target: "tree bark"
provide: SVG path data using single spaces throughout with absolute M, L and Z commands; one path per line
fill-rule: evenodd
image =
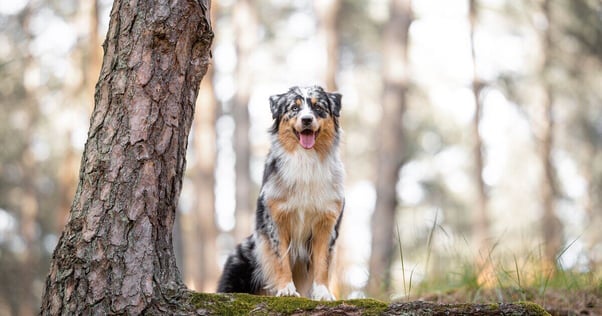
M 188 295 L 177 268 L 172 243 L 172 232 L 185 164 L 185 154 L 199 85 L 210 59 L 210 47 L 213 35 L 208 18 L 208 1 L 151 1 L 129 2 L 116 0 L 111 11 L 111 19 L 104 47 L 104 59 L 95 95 L 95 104 L 81 166 L 78 186 L 67 223 L 54 252 L 42 302 L 42 314 L 112 314 L 167 313 L 183 309 L 182 299 Z
M 397 199 L 396 188 L 404 152 L 402 118 L 406 104 L 406 96 L 408 76 L 407 48 L 409 27 L 412 21 L 410 0 L 391 0 L 390 5 L 390 17 L 386 25 L 383 40 L 383 82 L 384 80 L 382 123 L 382 134 L 379 139 L 377 179 L 376 184 L 377 199 L 371 225 L 372 237 L 371 247 L 372 251 L 369 264 L 370 277 L 367 291 L 373 295 L 380 295 L 390 291 L 391 267 L 395 253 L 395 235 Z

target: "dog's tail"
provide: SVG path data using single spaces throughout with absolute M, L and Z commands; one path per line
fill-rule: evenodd
M 240 293 L 259 294 L 261 286 L 255 278 L 254 279 L 255 270 L 258 269 L 257 261 L 254 254 L 254 249 L 256 245 L 253 236 L 249 236 L 240 244 L 236 247 L 235 252 L 230 255 L 225 263 L 224 270 L 218 284 L 217 293 Z

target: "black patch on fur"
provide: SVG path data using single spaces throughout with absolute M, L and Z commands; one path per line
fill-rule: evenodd
M 275 224 L 267 207 L 263 194 L 257 199 L 256 222 L 256 231 L 265 237 L 269 242 L 271 247 L 278 257 L 280 255 L 278 248 L 279 248 L 278 229 Z
M 344 211 L 345 202 L 343 199 L 343 203 L 341 211 L 337 220 L 334 227 L 334 232 L 331 238 L 329 245 L 329 251 L 332 251 L 339 234 L 339 229 L 342 219 Z
M 278 167 L 279 159 L 277 158 L 273 158 L 273 159 L 266 161 L 263 174 L 262 183 L 266 183 L 272 174 L 274 174 L 278 172 Z M 268 155 L 269 158 L 272 155 Z
M 257 283 L 253 278 L 254 272 L 259 268 L 253 252 L 254 252 L 255 243 L 253 236 L 249 236 L 245 241 L 237 246 L 235 252 L 229 256 L 225 264 L 224 270 L 219 281 L 217 292 L 220 293 L 240 293 L 259 294 L 262 287 L 262 285 Z

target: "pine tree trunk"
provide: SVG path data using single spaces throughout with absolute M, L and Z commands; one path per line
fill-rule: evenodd
M 104 58 L 99 80 L 96 87 L 95 104 L 81 166 L 78 188 L 71 208 L 69 220 L 54 252 L 42 302 L 42 314 L 108 314 L 169 313 L 183 309 L 181 298 L 188 295 L 176 266 L 172 242 L 172 232 L 185 164 L 185 153 L 200 81 L 205 73 L 210 59 L 209 49 L 213 36 L 209 22 L 207 1 L 151 1 L 127 2 L 116 0 L 111 11 L 111 19 L 104 47 Z
M 396 186 L 404 152 L 402 121 L 403 112 L 406 106 L 406 94 L 408 77 L 407 60 L 408 31 L 411 23 L 411 0 L 392 0 L 390 4 L 390 17 L 385 27 L 384 40 L 383 72 L 384 88 L 383 93 L 382 134 L 379 139 L 378 166 L 376 185 L 377 199 L 371 225 L 372 237 L 372 251 L 369 264 L 370 276 L 368 291 L 373 295 L 385 293 L 390 291 L 391 267 L 395 253 L 395 233 L 397 201 Z

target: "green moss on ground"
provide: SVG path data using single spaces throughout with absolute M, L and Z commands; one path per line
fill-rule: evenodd
M 331 314 L 344 315 L 462 315 L 468 314 L 473 315 L 549 315 L 541 306 L 530 302 L 520 302 L 512 304 L 505 303 L 477 304 L 441 304 L 419 301 L 389 304 L 373 299 L 365 299 L 343 300 L 328 302 L 315 301 L 305 298 L 260 296 L 245 294 L 225 294 L 191 293 L 190 302 L 195 308 L 198 315 L 273 315 L 312 314 L 327 315 Z
M 328 302 L 316 301 L 305 298 L 287 297 L 277 297 L 261 296 L 245 294 L 225 294 L 193 293 L 191 297 L 191 303 L 199 310 L 203 310 L 209 315 L 256 315 L 289 314 L 316 311 L 332 308 L 349 313 L 361 311 L 361 315 L 379 315 L 388 307 L 386 303 L 372 299 L 364 299 L 344 300 Z

